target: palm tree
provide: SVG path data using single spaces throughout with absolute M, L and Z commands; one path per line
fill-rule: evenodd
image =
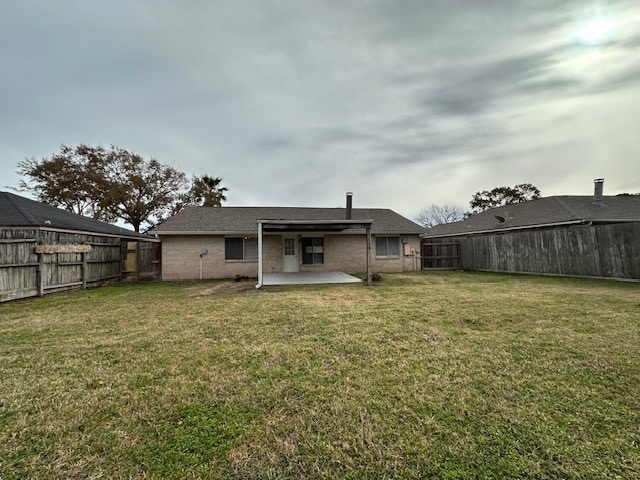
M 195 201 L 202 206 L 209 207 L 220 207 L 222 203 L 227 199 L 224 193 L 229 190 L 225 187 L 221 186 L 222 178 L 216 177 L 211 177 L 206 175 L 194 179 L 191 194 Z

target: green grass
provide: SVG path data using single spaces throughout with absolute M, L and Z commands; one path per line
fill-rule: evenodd
M 444 272 L 386 275 L 381 285 L 369 288 L 359 285 L 268 288 L 257 292 L 250 283 L 199 282 L 195 283 L 120 285 L 0 305 L 0 479 L 29 478 L 537 478 L 640 478 L 640 285 L 586 280 Z

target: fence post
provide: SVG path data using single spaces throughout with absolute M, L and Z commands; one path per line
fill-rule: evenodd
M 37 281 L 37 296 L 41 298 L 44 294 L 44 276 L 43 272 L 44 266 L 44 253 L 38 253 Z
M 135 282 L 139 282 L 140 276 L 140 271 L 142 262 L 141 261 L 141 252 L 140 241 L 136 241 L 136 250 L 135 255 L 136 253 L 135 270 Z
M 81 274 L 82 288 L 83 290 L 87 288 L 87 275 L 88 265 L 86 256 L 87 254 L 86 252 L 82 252 L 81 255 L 82 264 L 81 269 Z

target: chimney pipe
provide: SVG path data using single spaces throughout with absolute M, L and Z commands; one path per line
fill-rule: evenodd
M 603 205 L 604 201 L 603 196 L 603 188 L 604 180 L 605 179 L 602 178 L 598 179 L 594 179 L 594 193 L 593 202 L 591 202 L 595 205 Z
M 352 218 L 352 199 L 353 193 L 351 192 L 347 192 L 346 195 L 346 220 L 351 220 Z

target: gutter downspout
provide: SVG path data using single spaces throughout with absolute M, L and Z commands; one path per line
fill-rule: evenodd
M 255 287 L 257 290 L 263 286 L 263 223 L 258 221 L 258 282 Z
M 371 245 L 372 241 L 371 236 L 371 228 L 370 226 L 366 228 L 366 260 L 367 282 L 367 286 L 372 286 L 371 258 Z

